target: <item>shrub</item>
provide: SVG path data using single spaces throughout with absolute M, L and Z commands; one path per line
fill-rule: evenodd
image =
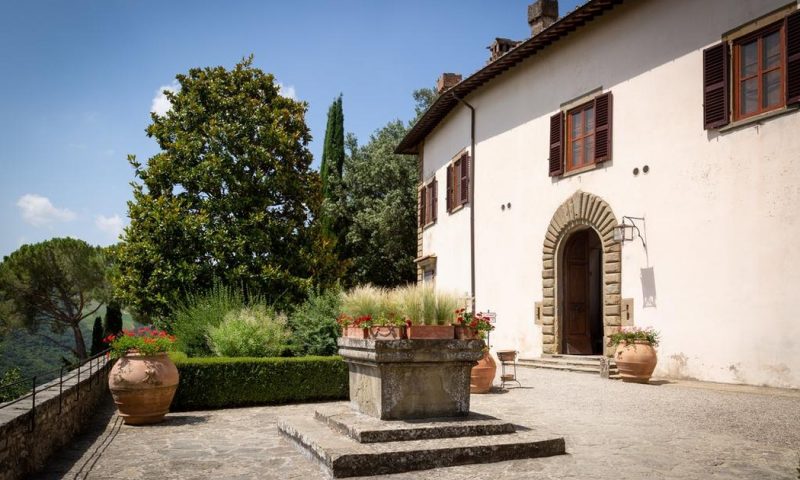
M 333 355 L 337 352 L 337 338 L 339 334 L 339 325 L 335 322 L 340 310 L 341 298 L 339 290 L 330 290 L 323 293 L 311 292 L 307 300 L 298 307 L 289 317 L 289 324 L 292 330 L 291 344 L 294 355 L 318 355 L 322 356 Z
M 209 344 L 214 354 L 223 357 L 271 357 L 280 356 L 287 348 L 289 333 L 286 316 L 282 314 L 277 314 L 264 305 L 254 305 L 229 312 L 225 316 L 221 324 L 208 330 Z
M 24 382 L 20 369 L 15 367 L 5 371 L 3 375 L 0 378 L 0 386 L 5 387 L 0 390 L 0 403 L 10 401 L 19 398 L 28 392 L 29 382 Z
M 176 306 L 168 329 L 178 338 L 177 348 L 191 356 L 208 356 L 212 353 L 207 336 L 209 328 L 218 326 L 228 312 L 241 309 L 248 305 L 241 291 L 216 283 L 212 289 L 202 293 L 189 294 L 183 301 Z
M 181 378 L 171 409 L 184 410 L 246 406 L 311 401 L 348 399 L 348 368 L 340 357 L 255 358 L 183 358 L 179 355 L 172 355 Z
M 637 341 L 640 341 L 648 343 L 654 347 L 658 346 L 660 333 L 651 327 L 643 329 L 636 327 L 623 327 L 621 331 L 613 334 L 609 336 L 609 346 L 616 346 L 621 343 L 628 344 L 633 344 Z

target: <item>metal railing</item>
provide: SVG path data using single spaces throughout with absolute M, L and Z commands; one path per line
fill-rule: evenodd
M 75 364 L 62 366 L 59 370 L 54 370 L 42 372 L 35 376 L 0 385 L 0 394 L 4 391 L 18 388 L 22 385 L 30 385 L 30 390 L 15 399 L 0 404 L 0 410 L 19 403 L 29 398 L 31 399 L 31 431 L 35 428 L 36 398 L 37 394 L 57 387 L 59 392 L 57 397 L 59 401 L 59 414 L 63 407 L 63 400 L 64 382 L 75 378 L 76 397 L 80 399 L 81 373 L 87 373 L 86 367 L 88 364 L 88 378 L 101 369 L 108 370 L 112 363 L 108 357 L 109 348 L 99 353 Z M 37 379 L 49 376 L 58 371 L 58 377 L 46 381 L 41 384 L 37 384 Z M 95 380 L 88 383 L 88 388 L 92 390 L 92 385 L 100 382 L 100 375 Z

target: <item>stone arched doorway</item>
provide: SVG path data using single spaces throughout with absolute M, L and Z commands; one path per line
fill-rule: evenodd
M 616 217 L 608 204 L 600 197 L 584 192 L 578 191 L 558 208 L 552 218 L 545 235 L 543 250 L 543 301 L 542 305 L 543 349 L 544 353 L 564 353 L 564 279 L 565 270 L 563 258 L 568 241 L 576 232 L 591 229 L 599 238 L 602 255 L 600 262 L 602 269 L 601 282 L 603 346 L 605 355 L 613 355 L 613 350 L 607 346 L 607 336 L 620 330 L 621 320 L 620 312 L 621 300 L 621 245 L 613 240 L 613 230 L 617 223 Z

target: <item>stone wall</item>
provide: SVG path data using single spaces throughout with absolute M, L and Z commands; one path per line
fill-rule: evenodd
M 30 397 L 26 398 L 15 404 L 6 406 L 0 405 L 0 480 L 14 480 L 22 478 L 41 469 L 52 453 L 68 444 L 73 437 L 84 429 L 99 400 L 108 394 L 107 372 L 112 363 L 101 358 L 92 362 L 91 371 L 88 364 L 80 367 L 80 380 L 77 369 L 65 374 L 62 389 L 63 394 L 59 395 L 59 378 L 37 388 L 35 408 Z

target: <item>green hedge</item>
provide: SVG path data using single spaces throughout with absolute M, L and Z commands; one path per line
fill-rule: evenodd
M 172 410 L 193 410 L 299 402 L 323 400 L 348 399 L 348 368 L 340 357 L 253 358 L 229 358 L 221 357 L 187 358 L 185 354 L 177 353 L 171 355 L 180 373 L 179 385 L 171 407 Z

